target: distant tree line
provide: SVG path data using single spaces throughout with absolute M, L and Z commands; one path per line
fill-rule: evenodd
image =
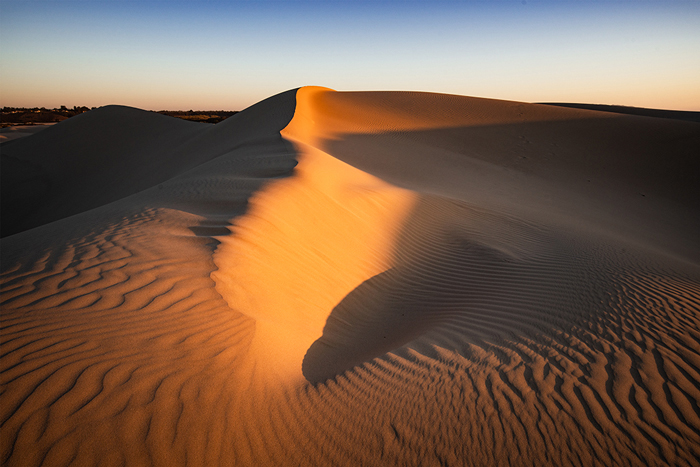
M 215 111 L 196 111 L 192 110 L 184 111 L 164 111 L 158 111 L 157 113 L 187 120 L 208 123 L 217 123 L 239 112 L 236 111 L 225 111 L 221 110 Z
M 2 108 L 2 113 L 23 112 L 34 112 L 49 111 L 67 113 L 76 114 L 91 110 L 91 108 L 74 106 L 73 109 L 69 109 L 65 106 L 60 106 L 60 108 L 48 109 L 44 107 L 35 107 L 31 108 L 19 107 L 10 107 L 6 106 Z M 97 107 L 92 107 L 93 110 Z
M 24 108 L 4 106 L 0 115 L 0 123 L 3 127 L 14 125 L 28 125 L 59 122 L 92 109 L 84 106 L 82 107 L 74 106 L 73 109 L 69 109 L 65 106 L 60 106 L 60 108 L 48 109 L 44 107 Z
M 58 108 L 50 109 L 43 107 L 26 108 L 20 107 L 10 107 L 6 106 L 2 108 L 0 116 L 0 125 L 4 127 L 14 125 L 28 125 L 59 122 L 74 116 L 96 108 L 96 107 L 89 108 L 85 106 L 74 106 L 71 110 L 64 105 Z M 184 111 L 164 111 L 157 111 L 157 113 L 190 121 L 209 123 L 217 123 L 237 113 L 237 111 L 225 111 L 221 110 L 213 111 L 196 111 L 192 110 Z

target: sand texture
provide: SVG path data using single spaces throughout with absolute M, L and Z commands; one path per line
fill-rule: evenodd
M 0 128 L 0 144 L 24 137 L 32 135 L 54 124 L 55 123 L 49 123 L 47 124 L 16 125 L 3 128 Z
M 699 123 L 440 94 L 401 92 L 336 92 L 325 88 L 307 87 L 273 96 L 216 125 L 194 123 L 116 105 L 90 111 L 2 146 L 3 199 L 0 292 L 0 462 L 7 466 L 307 466 L 559 466 L 700 465 L 700 127 Z

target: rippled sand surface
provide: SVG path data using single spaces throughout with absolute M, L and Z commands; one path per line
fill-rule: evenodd
M 3 230 L 0 285 L 0 458 L 6 466 L 118 465 L 319 465 L 516 465 L 697 465 L 700 454 L 700 148 L 700 124 L 460 96 L 404 92 L 340 92 L 310 86 L 276 95 L 216 125 L 191 123 L 131 108 L 111 106 L 92 111 L 3 145 L 3 213 Z

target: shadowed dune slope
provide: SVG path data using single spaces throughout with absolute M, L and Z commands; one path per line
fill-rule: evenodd
M 1 145 L 13 140 L 28 136 L 48 128 L 54 124 L 50 123 L 48 124 L 15 125 L 8 127 L 4 127 L 0 128 L 0 147 L 2 147 Z
M 542 104 L 564 107 L 583 109 L 624 114 L 635 115 L 658 118 L 665 118 L 688 121 L 700 123 L 700 112 L 694 111 L 679 111 L 655 109 L 632 107 L 616 105 L 596 104 L 566 103 L 544 103 Z
M 53 126 L 31 137 L 6 143 L 2 146 L 2 237 L 101 206 L 154 186 L 212 159 L 226 154 L 265 136 L 268 125 L 285 125 L 290 117 L 278 111 L 279 100 L 267 99 L 216 125 L 191 122 L 123 106 L 107 106 L 82 114 Z
M 559 221 L 576 224 L 576 228 L 597 228 L 624 236 L 627 241 L 645 241 L 656 246 L 663 246 L 699 261 L 696 235 L 700 235 L 700 158 L 700 124 L 523 103 L 426 93 L 377 92 L 333 93 L 319 91 L 309 93 L 310 118 L 324 122 L 313 133 L 314 144 L 346 162 L 402 187 L 467 201 L 480 206 L 530 216 L 543 216 L 547 222 Z
M 102 138 L 60 125 L 6 146 L 18 173 L 50 169 L 56 201 L 35 195 L 43 210 L 65 204 L 62 216 L 26 215 L 37 227 L 2 239 L 0 289 L 0 459 L 7 466 L 72 465 L 434 465 L 439 466 L 532 465 L 697 465 L 700 454 L 700 192 L 700 124 L 440 94 L 388 92 L 343 93 L 309 86 L 275 96 L 213 127 L 144 116 L 128 152 L 116 136 L 126 129 L 115 115 L 135 109 L 108 108 L 86 114 L 76 123 L 104 133 Z M 67 167 L 94 158 L 106 159 L 76 174 Z M 39 192 L 31 177 L 11 189 Z M 44 150 L 51 145 L 63 149 L 48 163 Z M 74 186 L 69 190 L 55 188 L 66 177 Z
M 162 170 L 169 170 L 165 155 L 203 129 L 205 125 L 182 121 L 150 112 L 122 106 L 107 106 L 69 119 L 29 138 L 14 141 L 2 146 L 3 192 L 3 236 L 24 230 L 103 205 L 167 179 Z M 177 161 L 173 161 L 174 170 L 178 170 Z

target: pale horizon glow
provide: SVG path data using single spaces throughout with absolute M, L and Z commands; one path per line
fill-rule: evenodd
M 3 0 L 0 5 L 0 106 L 35 107 L 126 105 L 152 110 L 240 110 L 279 92 L 311 84 L 342 90 L 399 90 L 436 92 L 530 102 L 572 102 L 700 111 L 700 2 L 551 1 L 433 2 L 397 1 L 362 2 L 280 1 L 221 2 L 217 1 L 23 1 Z

